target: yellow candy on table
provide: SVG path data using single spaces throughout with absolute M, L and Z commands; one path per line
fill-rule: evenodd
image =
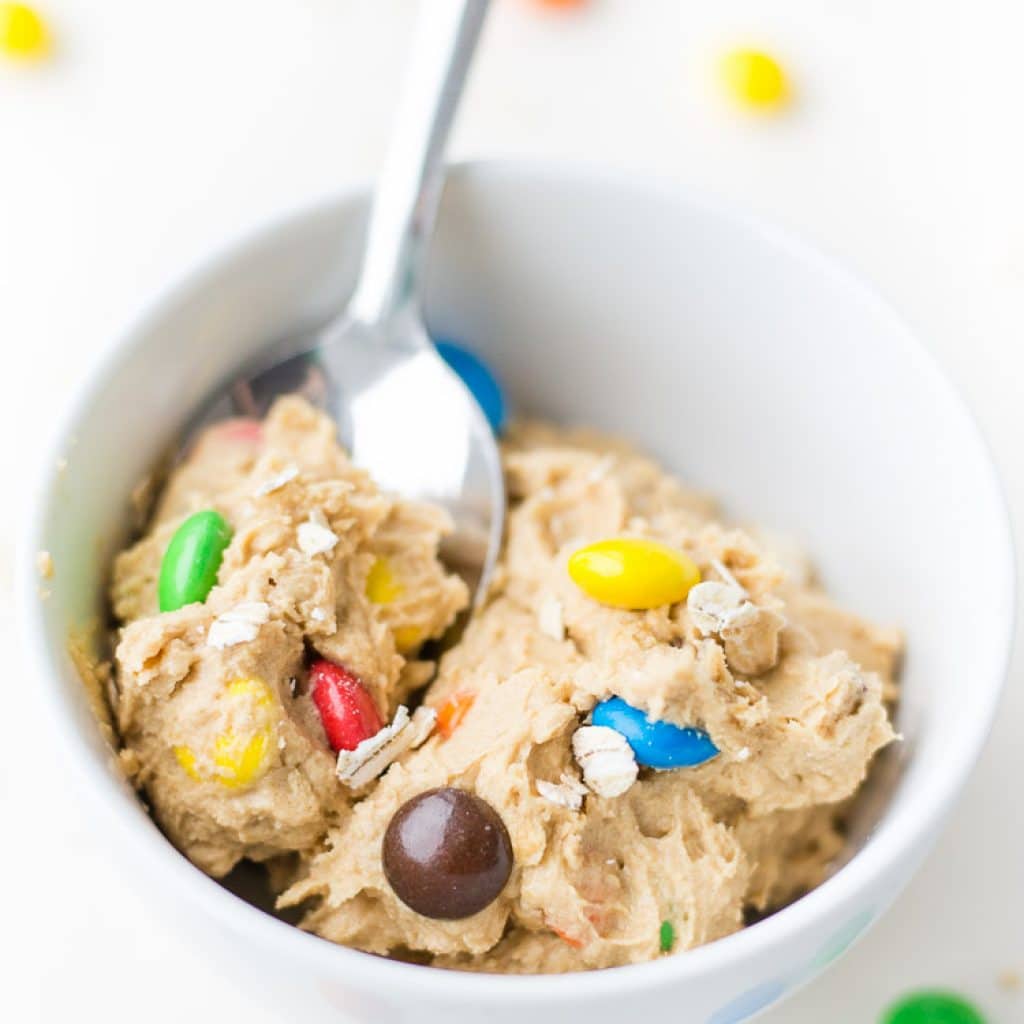
M 6 56 L 21 59 L 42 57 L 49 49 L 49 34 L 45 22 L 39 13 L 26 4 L 2 2 L 0 6 L 0 52 Z
M 644 610 L 676 603 L 685 599 L 690 589 L 701 581 L 699 569 L 691 559 L 680 551 L 655 541 L 631 538 L 611 538 L 579 549 L 569 557 L 568 574 L 586 595 L 603 604 L 629 610 Z
M 365 592 L 368 599 L 375 604 L 388 604 L 398 599 L 404 592 L 404 587 L 395 576 L 388 559 L 381 555 L 373 564 L 367 577 Z
M 720 72 L 723 84 L 732 99 L 740 106 L 757 111 L 766 111 L 779 108 L 789 99 L 790 91 L 786 73 L 776 59 L 762 51 L 746 48 L 737 48 L 726 53 L 720 60 Z
M 174 753 L 183 770 L 195 781 L 215 781 L 227 788 L 242 788 L 255 782 L 266 768 L 273 730 L 273 723 L 269 711 L 273 703 L 273 695 L 265 682 L 253 676 L 231 680 L 220 698 L 235 701 L 249 701 L 257 725 L 247 732 L 239 733 L 230 726 L 216 737 L 207 759 L 212 769 L 201 765 L 196 753 L 187 745 L 174 746 Z

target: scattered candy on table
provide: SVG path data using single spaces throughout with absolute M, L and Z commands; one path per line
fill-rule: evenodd
M 531 0 L 536 6 L 554 9 L 569 9 L 583 6 L 589 0 Z
M 631 538 L 611 538 L 577 549 L 569 558 L 568 569 L 570 577 L 588 596 L 603 604 L 624 609 L 643 610 L 683 601 L 691 588 L 701 581 L 699 569 L 687 555 L 656 541 Z
M 624 736 L 632 750 L 638 764 L 658 769 L 667 769 L 696 766 L 709 760 L 720 752 L 704 730 L 691 727 L 681 727 L 664 720 L 650 720 L 644 711 L 635 707 L 618 697 L 612 697 L 598 704 L 593 710 L 592 719 L 594 725 L 610 728 Z
M 391 603 L 401 597 L 404 592 L 404 587 L 395 575 L 387 558 L 380 556 L 374 562 L 367 577 L 365 589 L 366 596 L 372 603 L 382 605 Z
M 722 84 L 732 101 L 745 109 L 757 112 L 768 112 L 781 108 L 790 98 L 791 92 L 785 72 L 777 60 L 767 53 L 755 49 L 738 48 L 729 51 L 721 57 L 719 68 Z
M 242 677 L 229 682 L 220 698 L 241 705 L 248 704 L 248 715 L 238 715 L 253 723 L 251 728 L 241 733 L 230 727 L 217 735 L 211 749 L 201 756 L 187 745 L 174 746 L 174 753 L 183 770 L 195 781 L 214 781 L 228 788 L 242 788 L 255 782 L 266 768 L 273 730 L 273 721 L 269 712 L 273 704 L 273 695 L 267 684 L 257 677 Z
M 458 727 L 472 706 L 475 700 L 475 694 L 468 692 L 456 692 L 447 698 L 437 709 L 437 729 L 444 739 L 449 738 Z
M 398 898 L 418 914 L 434 919 L 462 919 L 480 912 L 498 897 L 508 880 L 513 864 L 511 841 L 503 821 L 491 805 L 475 795 L 461 789 L 446 787 L 421 793 L 400 807 L 389 823 L 382 845 L 382 857 L 385 876 Z
M 357 677 L 341 666 L 320 658 L 309 667 L 310 696 L 319 713 L 329 743 L 333 751 L 351 751 L 381 730 L 384 724 L 372 697 Z
M 452 370 L 457 374 L 472 393 L 495 433 L 500 434 L 504 428 L 507 417 L 507 409 L 502 389 L 493 373 L 479 357 L 465 348 L 450 341 L 442 340 L 435 343 L 439 353 Z
M 916 992 L 905 996 L 888 1008 L 881 1018 L 881 1024 L 986 1024 L 986 1019 L 976 1008 L 955 993 L 937 990 Z
M 50 48 L 50 37 L 46 23 L 40 13 L 26 4 L 1 2 L 0 7 L 0 53 L 7 57 L 17 59 L 37 59 L 47 54 Z
M 192 603 L 203 603 L 215 584 L 224 553 L 232 537 L 231 528 L 223 517 L 215 510 L 203 510 L 187 518 L 173 535 L 162 559 L 158 587 L 159 608 L 161 612 L 172 611 Z
M 675 942 L 675 930 L 672 922 L 668 920 L 664 920 L 661 924 L 659 932 L 659 947 L 661 952 L 666 953 L 671 951 Z

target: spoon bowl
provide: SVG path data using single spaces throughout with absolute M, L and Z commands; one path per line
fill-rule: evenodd
M 407 316 L 379 328 L 347 316 L 312 331 L 290 337 L 227 384 L 198 415 L 187 430 L 182 450 L 187 451 L 198 432 L 212 423 L 236 416 L 262 418 L 280 395 L 296 393 L 331 415 L 337 425 L 340 439 L 356 465 L 369 470 L 382 491 L 445 508 L 451 518 L 454 530 L 442 542 L 441 557 L 480 597 L 501 544 L 505 498 L 500 459 L 492 430 L 471 392 L 439 356 L 419 319 Z

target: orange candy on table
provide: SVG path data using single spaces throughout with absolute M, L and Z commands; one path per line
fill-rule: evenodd
M 583 6 L 588 0 L 531 0 L 537 6 L 555 9 L 569 9 Z

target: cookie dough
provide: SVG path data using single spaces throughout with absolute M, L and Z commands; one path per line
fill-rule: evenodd
M 213 428 L 167 484 L 145 536 L 116 562 L 111 599 L 122 628 L 115 663 L 118 726 L 136 776 L 170 838 L 205 871 L 220 876 L 242 858 L 272 861 L 282 907 L 301 907 L 303 928 L 356 948 L 466 970 L 531 973 L 596 968 L 654 959 L 668 943 L 676 953 L 739 930 L 746 915 L 779 907 L 821 882 L 843 844 L 841 819 L 877 752 L 895 738 L 889 718 L 902 642 L 898 632 L 871 624 L 831 603 L 791 545 L 724 526 L 709 499 L 680 485 L 651 461 L 617 440 L 530 424 L 513 427 L 503 452 L 511 502 L 506 547 L 486 602 L 435 668 L 416 654 L 424 640 L 441 636 L 468 599 L 464 586 L 437 561 L 437 546 L 448 524 L 439 512 L 384 497 L 339 451 L 330 422 L 297 399 L 284 399 L 249 435 L 231 423 Z M 381 850 L 397 812 L 431 790 L 469 792 L 500 816 L 513 854 L 507 881 L 485 907 L 458 919 L 420 914 L 395 894 Z M 307 684 L 311 658 L 325 658 L 359 677 L 389 722 L 401 703 L 422 703 L 419 733 L 378 776 L 355 790 L 341 781 Z M 584 544 L 624 537 L 657 541 L 687 556 L 701 573 L 685 600 L 640 612 L 611 607 L 589 597 L 567 574 L 568 558 Z M 234 528 L 215 587 L 205 602 L 160 615 L 155 596 L 161 556 L 179 522 L 199 508 L 215 508 Z M 594 706 L 614 695 L 653 718 L 707 733 L 718 753 L 697 766 L 660 771 L 635 765 L 628 747 L 587 724 Z M 327 551 L 302 542 L 301 526 L 311 522 L 336 538 Z M 230 646 L 210 643 L 227 614 Z
M 277 403 L 264 425 L 232 422 L 211 428 L 166 485 L 145 536 L 115 560 L 111 593 L 115 616 L 123 623 L 116 650 L 117 722 L 139 784 L 146 790 L 156 818 L 173 842 L 201 868 L 218 877 L 244 857 L 257 860 L 314 848 L 330 823 L 343 821 L 352 795 L 336 778 L 335 759 L 309 692 L 308 665 L 312 653 L 345 667 L 359 678 L 386 719 L 432 674 L 432 665 L 415 657 L 423 641 L 442 635 L 469 598 L 464 583 L 441 567 L 436 548 L 450 524 L 439 510 L 383 497 L 365 474 L 354 468 L 338 446 L 332 422 L 296 398 Z M 233 536 L 220 567 L 219 582 L 205 601 L 162 614 L 157 613 L 157 581 L 164 549 L 180 523 L 198 509 L 213 508 L 232 526 Z

